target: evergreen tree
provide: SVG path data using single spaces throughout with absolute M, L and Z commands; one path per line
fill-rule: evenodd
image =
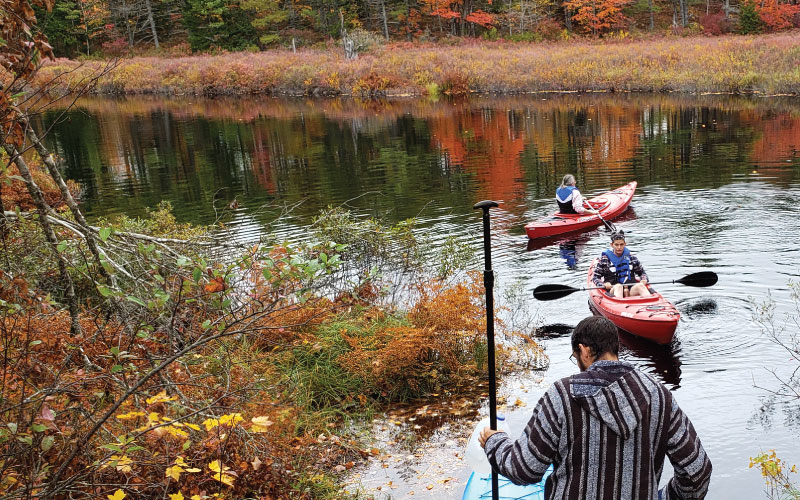
M 761 32 L 762 28 L 762 22 L 757 10 L 755 2 L 751 0 L 747 0 L 741 3 L 739 18 L 739 31 L 743 34 L 752 34 Z

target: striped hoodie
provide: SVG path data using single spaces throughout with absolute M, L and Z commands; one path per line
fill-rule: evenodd
M 487 440 L 485 450 L 493 468 L 516 484 L 530 484 L 539 482 L 550 464 L 555 467 L 545 484 L 545 499 L 630 500 L 703 499 L 708 489 L 712 466 L 690 421 L 677 405 L 669 391 L 656 380 L 622 361 L 597 361 L 586 371 L 557 381 L 538 402 L 522 436 L 514 441 L 504 433 L 496 433 Z M 674 468 L 674 476 L 664 489 L 657 491 L 666 455 Z

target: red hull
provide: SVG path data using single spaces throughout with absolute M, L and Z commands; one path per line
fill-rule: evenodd
M 603 223 L 597 215 L 589 214 L 585 215 L 556 213 L 547 219 L 527 224 L 525 228 L 527 235 L 530 239 L 543 238 L 590 229 L 598 226 Z M 634 181 L 611 191 L 607 192 L 587 200 L 591 205 L 600 211 L 600 216 L 607 220 L 612 219 L 622 214 L 628 208 L 638 183 Z
M 589 304 L 593 310 L 612 321 L 619 328 L 634 335 L 645 338 L 660 344 L 666 344 L 672 341 L 680 316 L 679 311 L 667 300 L 657 292 L 649 297 L 635 297 L 623 298 L 609 297 L 604 290 L 593 289 L 589 291 Z M 591 278 L 598 259 L 595 259 L 590 266 L 587 281 L 587 287 L 596 287 Z

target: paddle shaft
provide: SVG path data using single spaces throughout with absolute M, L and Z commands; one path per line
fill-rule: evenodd
M 616 231 L 616 227 L 612 224 L 604 219 L 600 214 L 600 210 L 596 209 L 589 204 L 588 201 L 584 201 L 584 202 L 587 206 L 593 210 L 594 210 L 598 213 L 595 214 L 612 233 Z
M 497 431 L 496 390 L 494 326 L 494 315 L 493 294 L 494 276 L 491 259 L 491 248 L 490 217 L 489 212 L 491 208 L 499 206 L 497 202 L 486 200 L 474 205 L 473 209 L 482 209 L 483 233 L 485 265 L 484 276 L 484 284 L 486 292 L 486 307 L 488 359 L 490 428 Z M 499 481 L 498 474 L 493 468 L 492 473 L 492 500 L 499 500 Z

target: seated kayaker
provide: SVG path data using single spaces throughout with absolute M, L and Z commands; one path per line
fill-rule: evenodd
M 563 177 L 561 186 L 556 191 L 556 200 L 559 208 L 559 212 L 565 214 L 582 214 L 587 213 L 596 215 L 599 211 L 593 209 L 584 207 L 585 202 L 580 192 L 576 187 L 576 182 L 575 178 L 572 174 L 568 174 Z
M 605 288 L 611 296 L 617 297 L 640 296 L 646 297 L 652 295 L 647 285 L 648 279 L 644 269 L 637 257 L 632 254 L 626 246 L 624 231 L 620 230 L 611 235 L 611 248 L 604 251 L 594 269 L 592 281 L 596 286 Z

